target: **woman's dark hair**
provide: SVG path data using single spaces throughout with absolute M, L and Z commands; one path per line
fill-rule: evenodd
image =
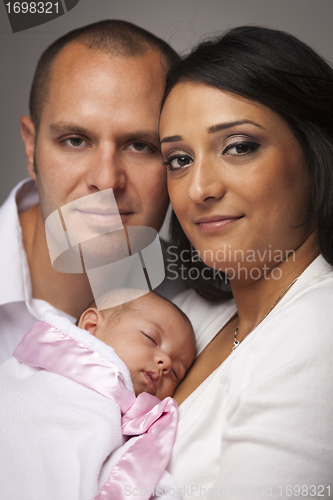
M 177 83 L 187 81 L 196 82 L 238 95 L 265 105 L 283 118 L 289 125 L 303 150 L 309 173 L 311 187 L 309 213 L 305 223 L 311 223 L 318 233 L 319 250 L 326 260 L 333 266 L 333 71 L 329 64 L 307 45 L 288 33 L 256 26 L 242 26 L 230 30 L 220 37 L 200 44 L 184 59 L 169 72 L 162 106 L 172 89 Z M 189 286 L 196 289 L 201 295 L 211 300 L 219 300 L 225 297 L 225 292 L 220 292 L 215 281 L 209 282 L 199 279 L 189 282 Z M 190 244 L 173 212 L 171 231 L 172 240 L 179 250 L 190 249 Z M 199 262 L 199 269 L 203 270 L 204 264 Z

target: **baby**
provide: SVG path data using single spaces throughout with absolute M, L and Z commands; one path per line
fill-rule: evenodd
M 100 311 L 91 306 L 83 312 L 75 326 L 70 321 L 48 311 L 24 338 L 9 360 L 0 366 L 0 439 L 2 450 L 0 461 L 0 498 L 20 498 L 27 490 L 34 500 L 49 498 L 65 500 L 85 500 L 129 497 L 131 489 L 140 484 L 155 488 L 169 459 L 176 428 L 176 403 L 170 397 L 192 363 L 195 355 L 195 341 L 191 324 L 183 312 L 170 302 L 154 293 L 147 293 L 139 298 L 106 310 Z M 167 489 L 175 487 L 171 477 L 164 472 L 162 483 Z M 140 492 L 140 498 L 150 498 L 151 492 L 144 488 Z M 125 442 L 124 436 L 137 436 Z
M 84 311 L 77 322 L 78 327 L 88 331 L 96 337 L 113 348 L 118 356 L 122 359 L 129 369 L 136 396 L 144 391 L 157 396 L 160 400 L 172 395 L 177 387 L 195 358 L 195 340 L 193 330 L 190 322 L 186 315 L 175 305 L 155 293 L 151 292 L 137 299 L 113 308 L 102 311 L 98 311 L 95 307 L 91 307 Z

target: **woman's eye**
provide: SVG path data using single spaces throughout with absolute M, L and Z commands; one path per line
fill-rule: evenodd
M 79 147 L 83 145 L 87 145 L 87 142 L 82 139 L 83 138 L 75 137 L 70 137 L 63 141 L 66 144 L 73 147 Z
M 175 155 L 171 157 L 168 160 L 162 164 L 167 167 L 167 170 L 175 170 L 180 169 L 189 165 L 193 162 L 192 158 L 186 155 Z
M 152 148 L 145 143 L 143 142 L 138 141 L 131 143 L 127 148 L 128 150 L 140 152 L 148 152 L 152 151 Z
M 233 143 L 226 147 L 222 154 L 225 156 L 240 156 L 248 154 L 253 152 L 257 150 L 260 146 L 258 143 L 250 141 L 246 142 L 242 141 L 242 142 Z

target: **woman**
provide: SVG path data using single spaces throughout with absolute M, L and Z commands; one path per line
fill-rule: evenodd
M 333 402 L 333 387 L 331 371 L 333 344 L 333 70 L 312 49 L 288 34 L 259 27 L 238 27 L 217 40 L 203 43 L 178 65 L 169 76 L 161 115 L 160 132 L 163 154 L 168 172 L 168 188 L 174 212 L 173 237 L 181 257 L 183 249 L 192 250 L 193 262 L 186 264 L 192 280 L 192 288 L 200 288 L 207 278 L 205 264 L 228 278 L 234 300 L 211 303 L 227 295 L 213 283 L 201 288 L 201 294 L 210 300 L 205 302 L 192 290 L 185 292 L 179 302 L 197 328 L 198 358 L 174 396 L 180 405 L 180 422 L 170 470 L 186 496 L 206 498 L 214 493 L 224 498 L 247 495 L 251 498 L 303 496 L 328 497 L 333 494 Z

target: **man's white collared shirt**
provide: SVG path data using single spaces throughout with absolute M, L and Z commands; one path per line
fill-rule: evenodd
M 22 232 L 18 213 L 38 203 L 38 194 L 35 182 L 31 180 L 24 180 L 16 186 L 0 209 L 0 274 L 1 278 L 0 285 L 0 363 L 8 359 L 22 338 L 37 320 L 39 320 L 46 310 L 51 310 L 69 318 L 74 322 L 74 318 L 63 312 L 58 310 L 46 301 L 33 298 L 30 275 L 27 258 L 22 239 Z

